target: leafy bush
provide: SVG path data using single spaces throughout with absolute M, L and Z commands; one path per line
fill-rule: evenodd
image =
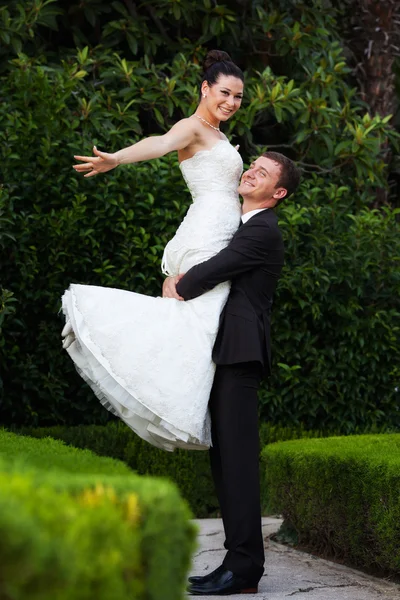
M 0 344 L 0 415 L 5 424 L 33 425 L 103 423 L 110 417 L 75 373 L 71 360 L 60 350 L 60 296 L 70 282 L 112 286 L 158 296 L 161 288 L 160 260 L 163 246 L 173 234 L 191 200 L 180 177 L 176 156 L 119 169 L 102 178 L 80 180 L 71 169 L 72 155 L 89 151 L 93 144 L 110 151 L 125 146 L 144 135 L 162 132 L 176 120 L 193 112 L 198 95 L 199 64 L 208 46 L 224 47 L 247 70 L 244 107 L 227 125 L 226 132 L 241 148 L 245 161 L 268 146 L 289 153 L 306 171 L 300 193 L 278 211 L 286 245 L 286 268 L 279 287 L 273 316 L 274 374 L 261 394 L 263 419 L 350 431 L 377 423 L 398 426 L 399 342 L 398 318 L 400 313 L 398 212 L 388 210 L 373 213 L 368 208 L 375 196 L 375 186 L 386 186 L 385 144 L 396 144 L 397 136 L 385 116 L 370 116 L 350 84 L 334 10 L 322 10 L 318 0 L 307 6 L 282 2 L 272 11 L 259 2 L 232 8 L 205 2 L 203 6 L 183 0 L 182 7 L 159 0 L 131 11 L 133 4 L 86 2 L 36 1 L 0 3 L 0 37 L 3 42 L 0 59 L 0 153 L 4 182 L 0 192 L 0 284 L 9 291 Z
M 111 422 L 104 426 L 91 425 L 68 427 L 59 426 L 43 428 L 22 428 L 18 433 L 38 438 L 49 437 L 62 440 L 69 445 L 79 448 L 89 449 L 100 455 L 111 457 L 125 461 L 138 475 L 146 475 L 166 477 L 177 485 L 182 496 L 188 503 L 196 518 L 204 518 L 214 514 L 218 509 L 218 503 L 213 486 L 209 464 L 208 452 L 189 452 L 180 450 L 170 453 L 157 449 L 141 439 L 122 422 Z
M 190 554 L 194 544 L 195 527 L 189 522 L 189 512 L 173 485 L 160 479 L 142 478 L 134 475 L 126 465 L 110 458 L 98 458 L 90 452 L 67 447 L 60 442 L 50 439 L 38 440 L 0 431 L 0 531 L 1 535 L 0 596 L 19 600 L 56 598 L 60 600 L 152 599 L 175 600 L 183 597 L 186 575 L 190 562 Z
M 267 387 L 262 393 L 263 413 L 266 419 L 289 423 L 302 422 L 307 429 L 334 429 L 350 434 L 356 426 L 365 427 L 374 423 L 399 427 L 400 328 L 400 285 L 398 221 L 399 210 L 362 210 L 353 215 L 345 213 L 344 189 L 328 190 L 332 195 L 337 194 L 335 202 L 319 203 L 327 195 L 322 188 L 311 190 L 310 206 L 288 205 L 281 208 L 282 225 L 291 261 L 285 270 L 278 289 L 273 327 L 273 340 L 277 364 Z
M 400 532 L 399 527 L 400 509 L 399 498 L 400 434 L 380 434 L 282 442 L 265 447 L 262 454 L 270 509 L 280 512 L 289 526 L 294 527 L 298 536 L 299 543 L 362 568 L 400 574 Z
M 173 453 L 167 453 L 158 449 L 143 441 L 124 424 L 119 422 L 111 422 L 104 426 L 83 426 L 65 427 L 59 426 L 44 428 L 23 428 L 17 433 L 39 438 L 50 437 L 62 440 L 69 445 L 79 448 L 89 449 L 100 455 L 122 460 L 139 474 L 166 477 L 174 482 L 189 505 L 196 518 L 205 518 L 218 515 L 219 507 L 211 475 L 208 453 L 177 450 Z M 262 423 L 260 429 L 260 447 L 283 440 L 323 437 L 329 435 L 327 431 L 316 430 L 310 431 L 301 426 L 291 427 Z M 262 471 L 262 502 L 265 512 L 268 504 L 267 499 L 266 481 Z M 331 434 L 340 434 L 340 431 L 330 431 Z

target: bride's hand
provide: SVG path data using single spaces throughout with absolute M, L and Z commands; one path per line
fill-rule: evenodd
M 179 296 L 176 290 L 176 285 L 185 274 L 181 274 L 173 277 L 168 277 L 164 280 L 163 285 L 162 294 L 163 298 L 172 298 L 181 301 L 185 299 Z
M 96 156 L 92 157 L 80 156 L 74 156 L 75 160 L 83 161 L 83 164 L 73 165 L 73 168 L 80 173 L 86 173 L 83 177 L 91 177 L 100 173 L 104 173 L 118 166 L 118 162 L 114 154 L 105 153 L 100 151 L 94 146 L 93 151 Z

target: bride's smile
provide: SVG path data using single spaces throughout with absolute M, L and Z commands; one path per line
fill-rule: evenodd
M 209 121 L 214 126 L 218 126 L 220 121 L 225 121 L 238 111 L 241 105 L 243 97 L 243 83 L 239 78 L 232 76 L 220 75 L 217 82 L 213 85 L 209 86 L 208 82 L 204 82 L 202 88 L 202 97 L 199 114 Z

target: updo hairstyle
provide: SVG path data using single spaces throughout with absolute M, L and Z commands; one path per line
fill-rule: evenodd
M 220 75 L 231 76 L 238 78 L 244 83 L 244 75 L 242 71 L 231 59 L 228 53 L 218 50 L 210 50 L 206 56 L 203 65 L 203 75 L 201 85 L 206 80 L 210 87 L 216 83 Z M 201 86 L 200 88 L 200 94 L 201 92 Z

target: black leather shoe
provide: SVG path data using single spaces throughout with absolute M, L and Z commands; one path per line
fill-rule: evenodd
M 203 583 L 209 581 L 218 575 L 223 571 L 225 570 L 224 566 L 221 564 L 218 568 L 211 572 L 203 576 L 192 576 L 188 578 L 188 580 L 190 584 L 194 584 Z
M 219 574 L 207 581 L 191 584 L 188 589 L 188 592 L 193 595 L 219 595 L 244 594 L 258 593 L 258 582 L 252 582 L 247 580 L 232 573 L 231 571 L 223 569 Z

